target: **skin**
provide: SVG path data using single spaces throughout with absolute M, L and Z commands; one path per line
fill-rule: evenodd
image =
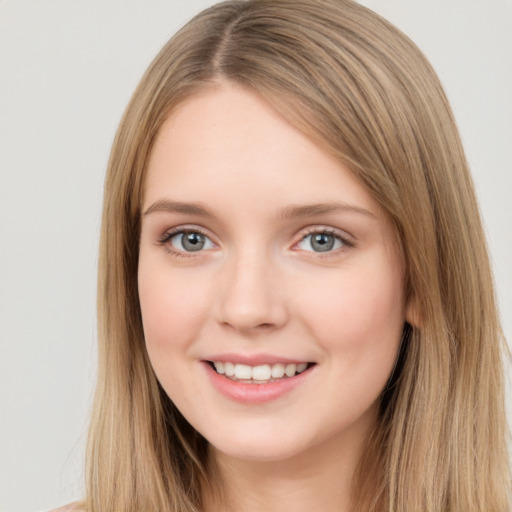
M 144 194 L 138 282 L 147 351 L 160 383 L 189 422 L 209 441 L 226 491 L 224 503 L 205 495 L 205 512 L 216 510 L 273 511 L 281 510 L 338 512 L 348 509 L 350 481 L 367 437 L 377 418 L 378 399 L 394 367 L 404 322 L 411 316 L 404 302 L 403 267 L 394 230 L 386 214 L 353 174 L 300 133 L 255 94 L 228 83 L 220 83 L 192 96 L 177 107 L 162 126 L 150 156 Z M 263 354 L 315 363 L 296 388 L 272 401 L 257 404 L 237 402 L 223 395 L 210 383 L 204 363 L 213 355 L 228 353 L 249 356 Z M 188 230 L 206 235 L 204 250 L 187 252 L 177 231 Z M 320 253 L 311 245 L 311 232 L 334 236 L 334 250 Z M 177 202 L 202 206 L 209 214 L 187 208 L 172 209 L 169 204 Z M 338 205 L 333 209 L 296 209 L 311 204 Z

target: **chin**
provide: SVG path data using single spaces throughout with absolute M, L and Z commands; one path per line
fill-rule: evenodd
M 218 453 L 221 453 L 229 458 L 241 460 L 249 462 L 275 462 L 288 460 L 301 453 L 301 449 L 291 446 L 284 447 L 278 446 L 274 443 L 261 444 L 251 443 L 239 444 L 227 446 L 214 446 L 214 450 Z
M 286 435 L 283 436 L 274 429 L 270 429 L 266 432 L 261 429 L 257 432 L 244 429 L 236 429 L 231 431 L 225 429 L 222 436 L 214 435 L 208 438 L 210 444 L 216 452 L 223 454 L 228 457 L 242 460 L 260 462 L 282 461 L 293 457 L 306 450 L 308 447 L 303 440 L 298 440 Z

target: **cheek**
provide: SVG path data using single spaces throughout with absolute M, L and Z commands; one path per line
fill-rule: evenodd
M 174 272 L 160 261 L 152 261 L 141 256 L 138 279 L 139 296 L 146 348 L 152 366 L 157 378 L 169 397 L 185 412 L 187 404 L 193 403 L 193 398 L 201 392 L 197 382 L 190 381 L 188 377 L 193 367 L 194 360 L 193 353 L 194 340 L 198 338 L 205 323 L 205 314 L 209 309 L 204 288 L 199 281 L 193 279 L 184 272 Z M 182 385 L 186 380 L 187 386 Z
M 394 361 L 405 321 L 403 299 L 403 280 L 400 273 L 400 268 L 376 264 L 372 266 L 366 266 L 364 271 L 359 272 L 352 268 L 345 271 L 314 288 L 314 292 L 304 296 L 303 309 L 307 315 L 309 328 L 314 332 L 314 336 L 323 347 L 330 352 L 342 354 L 351 363 L 358 359 L 363 365 L 366 360 L 371 366 L 378 358 L 383 365 L 386 360 Z
M 187 345 L 196 335 L 201 326 L 204 315 L 207 310 L 207 295 L 198 282 L 187 277 L 187 273 L 157 270 L 158 266 L 141 258 L 138 277 L 139 295 L 146 344 L 151 358 L 154 352 L 158 352 L 158 356 L 163 355 L 164 351 L 171 351 Z

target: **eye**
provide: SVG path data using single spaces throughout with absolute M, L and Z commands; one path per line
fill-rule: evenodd
M 299 249 L 306 251 L 319 252 L 327 252 L 339 249 L 346 245 L 349 245 L 347 241 L 332 233 L 326 232 L 315 232 L 304 236 L 298 245 Z
M 168 240 L 172 248 L 182 252 L 196 252 L 213 248 L 213 242 L 205 235 L 196 231 L 182 231 L 169 235 Z

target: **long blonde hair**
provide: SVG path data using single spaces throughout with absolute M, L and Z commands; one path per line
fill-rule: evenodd
M 202 486 L 216 484 L 209 467 L 207 443 L 185 420 L 159 386 L 146 354 L 137 291 L 137 272 L 142 190 L 147 160 L 158 129 L 175 106 L 196 91 L 222 78 L 257 92 L 297 128 L 351 169 L 388 213 L 397 230 L 406 264 L 407 301 L 413 301 L 417 315 L 416 326 L 406 326 L 400 360 L 382 399 L 380 419 L 353 482 L 355 509 L 394 512 L 507 512 L 510 476 L 507 454 L 502 355 L 505 345 L 499 324 L 483 230 L 468 168 L 451 111 L 436 75 L 417 47 L 393 26 L 369 10 L 349 0 L 232 0 L 217 5 L 199 14 L 169 41 L 147 70 L 122 119 L 113 146 L 106 178 L 99 275 L 99 372 L 88 443 L 86 508 L 90 512 L 164 511 L 189 512 L 200 510 Z

